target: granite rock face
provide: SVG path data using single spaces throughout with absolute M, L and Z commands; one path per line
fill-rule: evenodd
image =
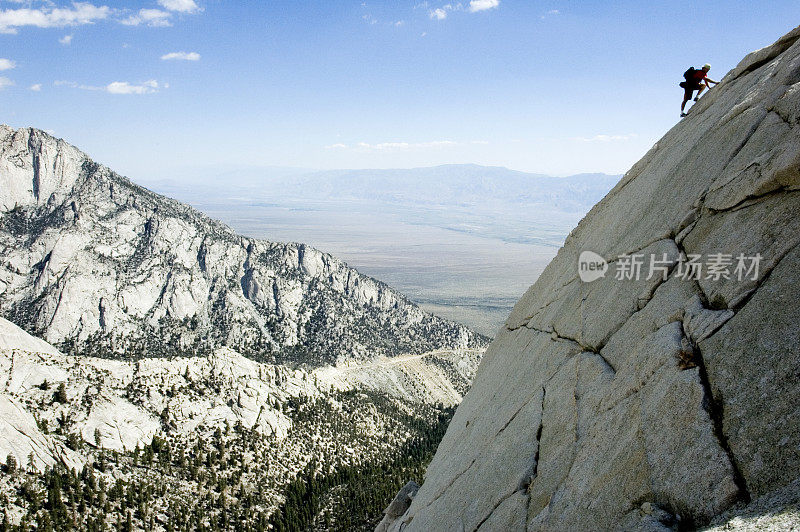
M 390 530 L 666 530 L 707 524 L 736 510 L 764 508 L 766 503 L 745 508 L 749 501 L 778 501 L 796 509 L 800 471 L 800 348 L 800 251 L 800 27 L 767 48 L 748 55 L 639 161 L 572 232 L 561 251 L 518 303 L 481 362 L 471 390 L 460 405 L 408 511 L 383 527 Z M 579 275 L 579 255 L 592 250 L 608 262 L 606 277 L 585 283 Z M 692 258 L 703 265 L 699 275 L 691 270 Z M 638 257 L 643 263 L 638 278 L 633 268 Z
M 128 358 L 209 353 L 220 347 L 229 347 L 247 356 L 267 362 L 297 362 L 316 365 L 449 348 L 481 347 L 485 340 L 462 326 L 426 313 L 387 285 L 361 274 L 335 258 L 302 244 L 269 242 L 243 237 L 187 206 L 148 191 L 96 163 L 74 147 L 39 130 L 0 127 L 0 315 L 67 352 Z

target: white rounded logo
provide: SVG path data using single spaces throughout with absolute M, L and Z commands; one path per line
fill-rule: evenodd
M 578 271 L 581 281 L 588 283 L 604 277 L 608 269 L 608 264 L 602 256 L 592 251 L 583 251 L 580 255 L 578 261 Z

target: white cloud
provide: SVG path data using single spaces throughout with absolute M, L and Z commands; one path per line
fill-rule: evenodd
M 363 142 L 359 142 L 351 146 L 341 143 L 332 144 L 324 147 L 327 149 L 353 149 L 357 151 L 377 151 L 381 152 L 398 151 L 425 149 L 437 149 L 455 146 L 460 143 L 448 140 L 442 140 L 440 141 L 434 141 L 417 143 L 405 142 L 385 142 L 373 144 Z
M 172 25 L 170 21 L 171 14 L 169 12 L 157 9 L 140 9 L 138 13 L 120 21 L 122 24 L 132 26 L 137 26 L 141 24 L 145 24 L 151 27 L 168 27 Z
M 572 140 L 577 140 L 583 142 L 606 142 L 625 141 L 633 139 L 639 136 L 635 134 L 619 135 L 598 134 L 592 137 L 576 137 Z
M 4 77 L 0 77 L 0 90 L 2 90 L 6 88 L 14 85 L 14 82 L 8 78 Z
M 159 0 L 157 3 L 167 10 L 185 13 L 193 13 L 201 10 L 194 0 Z
M 201 57 L 199 53 L 193 52 L 182 52 L 172 52 L 161 56 L 161 60 L 174 60 L 195 61 L 199 61 Z
M 63 86 L 85 90 L 96 91 L 100 91 L 104 90 L 104 87 L 90 86 L 79 84 L 77 82 L 64 80 L 56 80 L 53 85 L 58 87 Z
M 70 35 L 66 35 L 59 39 L 59 43 L 63 45 L 70 45 L 73 38 L 73 34 L 68 34 Z
M 404 25 L 405 23 L 405 21 L 403 20 L 399 20 L 394 23 L 395 28 L 396 27 L 400 27 Z
M 126 81 L 122 82 L 118 81 L 113 82 L 105 86 L 97 86 L 83 85 L 73 81 L 58 80 L 54 82 L 54 86 L 65 86 L 90 91 L 103 91 L 111 94 L 126 95 L 132 94 L 137 95 L 154 93 L 158 91 L 159 85 L 156 80 L 149 80 L 139 84 L 132 84 Z M 168 89 L 168 84 L 164 84 L 163 87 Z
M 445 9 L 441 8 L 437 8 L 437 9 L 432 10 L 429 12 L 429 16 L 431 19 L 442 20 L 446 19 L 447 15 L 447 13 Z
M 12 69 L 16 67 L 16 65 L 15 61 L 3 58 L 0 58 L 0 71 L 8 70 Z
M 371 15 L 369 14 L 363 14 L 362 18 L 365 22 L 371 25 L 375 24 L 379 21 Z
M 548 15 L 559 15 L 560 13 L 560 11 L 556 9 L 554 9 L 547 12 Z
M 121 94 L 125 95 L 132 94 L 147 94 L 157 92 L 158 84 L 156 80 L 150 80 L 138 85 L 132 84 L 128 82 L 113 82 L 105 87 L 106 92 L 113 94 Z
M 44 28 L 63 27 L 90 24 L 98 20 L 106 19 L 112 10 L 106 6 L 96 6 L 92 4 L 83 2 L 74 2 L 71 8 L 55 8 L 48 6 L 35 9 L 31 8 L 9 9 L 0 11 L 0 33 L 13 34 L 17 33 L 19 27 L 30 26 Z
M 469 11 L 473 13 L 476 12 L 483 11 L 499 7 L 499 0 L 470 0 L 469 7 Z
M 439 8 L 429 10 L 429 16 L 431 19 L 442 20 L 446 19 L 450 12 L 461 11 L 465 9 L 463 4 L 460 2 L 456 3 L 449 3 L 444 5 Z
M 30 90 L 33 91 L 37 92 L 41 91 L 42 85 L 40 84 L 35 84 L 30 86 Z
M 390 151 L 414 149 L 422 149 L 439 148 L 456 145 L 457 143 L 452 141 L 444 140 L 442 141 L 435 141 L 420 143 L 396 142 L 385 142 L 372 145 L 363 142 L 356 145 L 360 148 L 379 151 Z

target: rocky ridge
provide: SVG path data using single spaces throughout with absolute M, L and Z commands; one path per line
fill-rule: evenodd
M 255 362 L 228 348 L 221 348 L 206 356 L 144 359 L 133 362 L 62 354 L 45 342 L 29 335 L 8 321 L 0 318 L 0 397 L 8 426 L 0 431 L 0 455 L 13 454 L 24 464 L 33 451 L 38 469 L 61 460 L 66 466 L 75 467 L 79 462 L 74 453 L 66 452 L 40 426 L 63 429 L 80 435 L 86 444 L 111 450 L 128 451 L 150 442 L 153 436 L 164 431 L 180 435 L 209 434 L 221 426 L 238 424 L 279 440 L 284 440 L 293 425 L 286 411 L 289 403 L 327 398 L 337 391 L 366 390 L 417 403 L 448 406 L 458 404 L 476 369 L 480 353 L 472 350 L 445 351 L 373 361 L 369 364 L 319 368 L 311 370 Z M 65 394 L 62 399 L 53 399 L 55 390 L 63 383 Z M 28 424 L 11 429 L 11 420 L 18 418 Z
M 288 362 L 318 365 L 451 348 L 481 347 L 485 340 L 467 328 L 426 313 L 388 286 L 361 274 L 330 255 L 301 244 L 267 242 L 243 237 L 187 206 L 148 191 L 94 161 L 74 147 L 39 130 L 0 126 L 0 315 L 67 352 L 126 358 L 204 354 L 223 346 L 264 362 Z
M 799 525 L 797 480 L 800 476 L 800 390 L 795 383 L 800 371 L 800 250 L 800 31 L 799 27 L 769 46 L 748 55 L 639 161 L 573 231 L 553 261 L 515 307 L 480 364 L 473 386 L 461 403 L 411 505 L 399 516 L 390 511 L 378 530 L 674 530 L 714 523 L 728 529 Z M 588 283 L 579 278 L 579 256 L 586 250 L 596 253 L 608 264 L 605 276 Z M 693 255 L 704 265 L 699 276 L 688 269 Z M 640 276 L 634 275 L 635 255 L 645 260 Z M 655 259 L 660 269 L 648 272 Z
M 230 349 L 221 347 L 210 354 L 190 357 L 149 358 L 133 361 L 66 355 L 0 317 L 0 456 L 7 465 L 11 459 L 29 473 L 62 468 L 79 472 L 87 468 L 96 471 L 111 484 L 118 478 L 135 483 L 144 478 L 157 478 L 166 485 L 174 485 L 177 493 L 153 501 L 162 510 L 185 490 L 201 492 L 204 487 L 179 480 L 186 468 L 144 471 L 125 463 L 160 439 L 169 443 L 175 454 L 191 456 L 201 441 L 223 440 L 243 453 L 230 478 L 239 478 L 245 492 L 258 486 L 262 494 L 264 515 L 269 515 L 282 504 L 286 487 L 313 465 L 321 476 L 335 469 L 379 461 L 417 435 L 415 424 L 428 422 L 441 408 L 457 404 L 470 382 L 481 352 L 462 350 L 374 360 L 369 363 L 310 369 L 293 368 L 256 362 Z M 0 475 L 0 496 L 14 495 L 13 477 Z M 5 509 L 14 524 L 26 513 L 20 505 Z M 97 464 L 108 461 L 108 452 L 117 457 L 115 467 Z

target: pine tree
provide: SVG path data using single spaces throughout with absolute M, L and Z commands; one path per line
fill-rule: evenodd
M 54 401 L 64 404 L 68 402 L 66 387 L 64 382 L 61 382 L 58 387 L 54 395 Z
M 6 469 L 8 473 L 12 475 L 16 473 L 18 465 L 17 460 L 15 454 L 9 453 L 6 460 Z

